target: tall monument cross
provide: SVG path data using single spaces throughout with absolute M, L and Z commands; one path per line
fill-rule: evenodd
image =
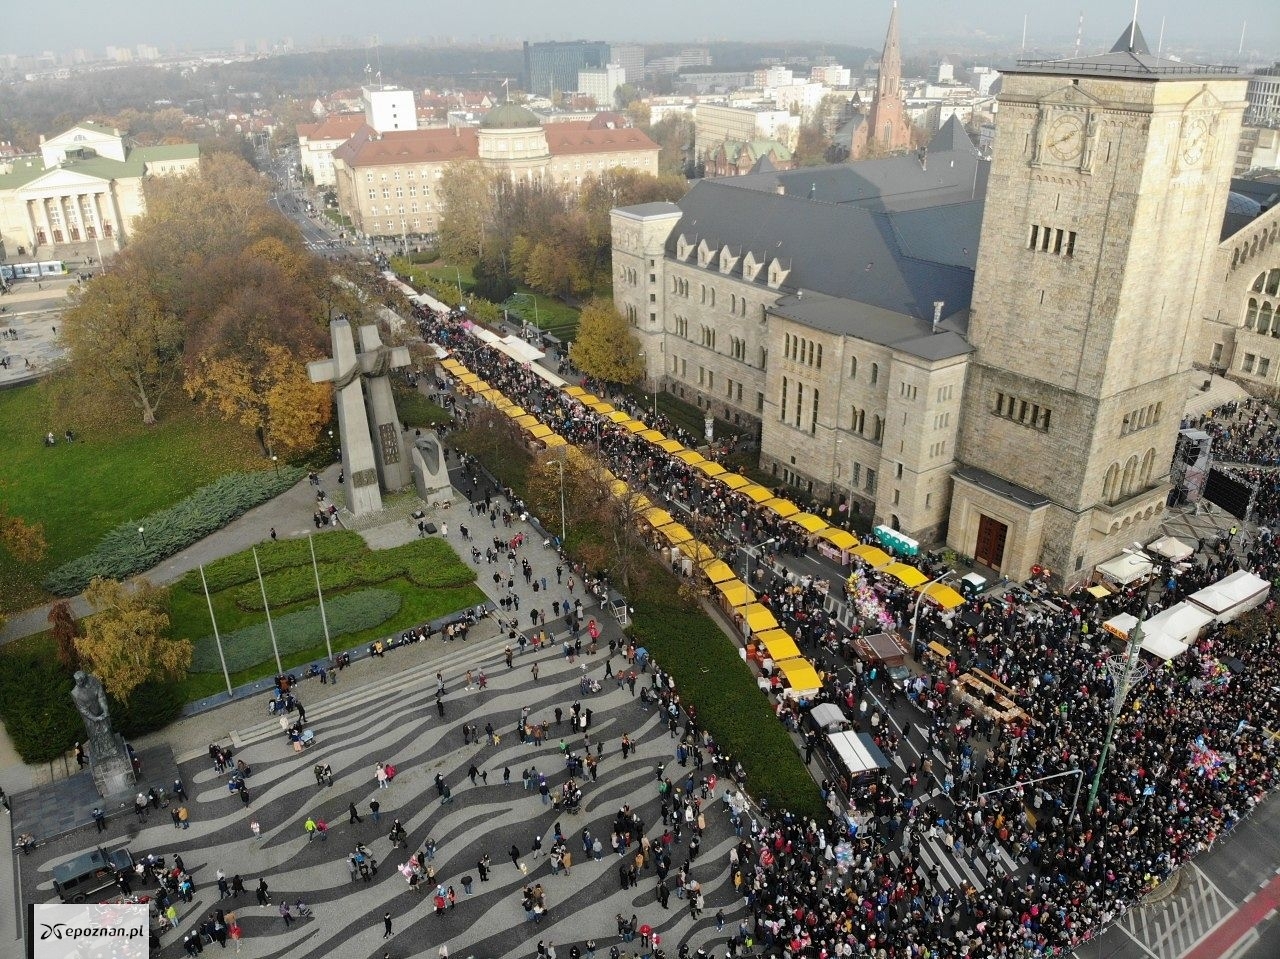
M 382 344 L 376 325 L 362 326 L 359 331 L 362 351 L 357 353 L 351 326 L 347 319 L 339 318 L 330 324 L 333 358 L 308 363 L 308 375 L 313 382 L 333 382 L 337 404 L 343 464 L 347 484 L 349 509 L 357 516 L 382 510 L 381 492 L 401 489 L 411 481 L 408 459 L 401 448 L 400 435 L 401 429 L 388 376 L 391 370 L 411 365 L 406 347 L 388 347 Z

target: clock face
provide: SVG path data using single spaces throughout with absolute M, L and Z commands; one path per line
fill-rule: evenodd
M 1073 114 L 1067 114 L 1056 119 L 1049 127 L 1047 145 L 1050 154 L 1057 160 L 1067 162 L 1077 159 L 1083 151 L 1083 123 L 1080 117 Z
M 1185 163 L 1189 165 L 1198 164 L 1204 156 L 1209 144 L 1210 131 L 1207 121 L 1201 117 L 1197 117 L 1190 120 L 1184 128 L 1182 157 Z

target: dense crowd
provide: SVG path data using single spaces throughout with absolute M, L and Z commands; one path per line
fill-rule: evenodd
M 795 956 L 972 957 L 1052 954 L 1098 929 L 1193 855 L 1209 846 L 1266 797 L 1276 784 L 1277 762 L 1266 730 L 1275 728 L 1280 700 L 1276 629 L 1269 607 L 1246 628 L 1216 625 L 1173 662 L 1156 663 L 1128 695 L 1093 809 L 1072 805 L 1078 785 L 1094 778 L 1112 709 L 1115 681 L 1105 663 L 1115 652 L 1101 624 L 1120 610 L 1146 616 L 1240 567 L 1275 582 L 1280 554 L 1268 531 L 1280 517 L 1280 479 L 1259 495 L 1261 534 L 1249 541 L 1228 535 L 1198 544 L 1191 562 L 1161 566 L 1152 586 L 1123 590 L 1100 602 L 1083 593 L 1051 599 L 1015 590 L 972 602 L 958 614 L 926 608 L 921 631 L 944 638 L 951 654 L 899 689 L 861 670 L 842 683 L 832 673 L 820 697 L 853 708 L 873 685 L 916 702 L 918 721 L 904 729 L 948 758 L 936 772 L 928 759 L 841 798 L 828 787 L 833 815 L 827 822 L 802 821 L 779 809 L 762 824 L 734 813 L 740 842 L 732 854 L 732 876 L 752 918 L 730 940 L 730 955 L 753 939 Z M 689 514 L 687 523 L 705 542 L 773 547 L 756 583 L 762 599 L 821 671 L 836 663 L 853 636 L 825 610 L 826 590 L 808 578 L 775 576 L 787 555 L 803 555 L 810 543 L 802 530 L 586 409 L 527 369 L 472 338 L 450 318 L 422 315 L 424 336 L 454 351 L 467 366 L 573 443 L 598 447 L 614 472 L 637 488 L 648 488 Z M 1025 875 L 1001 877 L 985 890 L 948 888 L 918 854 L 926 834 L 962 857 L 998 844 L 1031 864 Z M 1280 462 L 1280 437 L 1267 409 L 1254 400 L 1204 419 L 1224 458 L 1260 463 Z M 946 694 L 959 669 L 977 663 L 1008 688 L 1031 721 L 1002 728 Z M 865 571 L 884 614 L 901 629 L 910 621 L 916 594 Z M 896 732 L 874 711 L 859 714 L 887 755 L 900 747 Z M 619 407 L 671 435 L 679 435 L 666 420 L 618 397 Z M 954 806 L 946 816 L 919 794 L 936 783 Z M 798 729 L 799 709 L 779 710 Z

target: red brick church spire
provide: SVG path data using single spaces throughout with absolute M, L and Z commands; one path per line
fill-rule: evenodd
M 879 67 L 876 99 L 870 113 L 869 140 L 874 140 L 882 151 L 894 151 L 908 148 L 911 142 L 910 125 L 905 116 L 901 87 L 901 58 L 899 38 L 897 2 L 894 0 Z

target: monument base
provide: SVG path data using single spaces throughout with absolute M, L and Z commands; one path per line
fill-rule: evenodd
M 105 797 L 116 795 L 131 790 L 136 782 L 136 775 L 123 738 L 120 734 L 113 734 L 106 744 L 91 742 L 89 750 L 90 768 L 95 787 L 100 796 Z
M 443 448 L 436 433 L 432 431 L 427 431 L 417 438 L 415 445 L 410 452 L 411 468 L 414 482 L 418 496 L 425 502 L 429 502 L 435 494 L 448 492 L 452 487 L 443 455 Z

